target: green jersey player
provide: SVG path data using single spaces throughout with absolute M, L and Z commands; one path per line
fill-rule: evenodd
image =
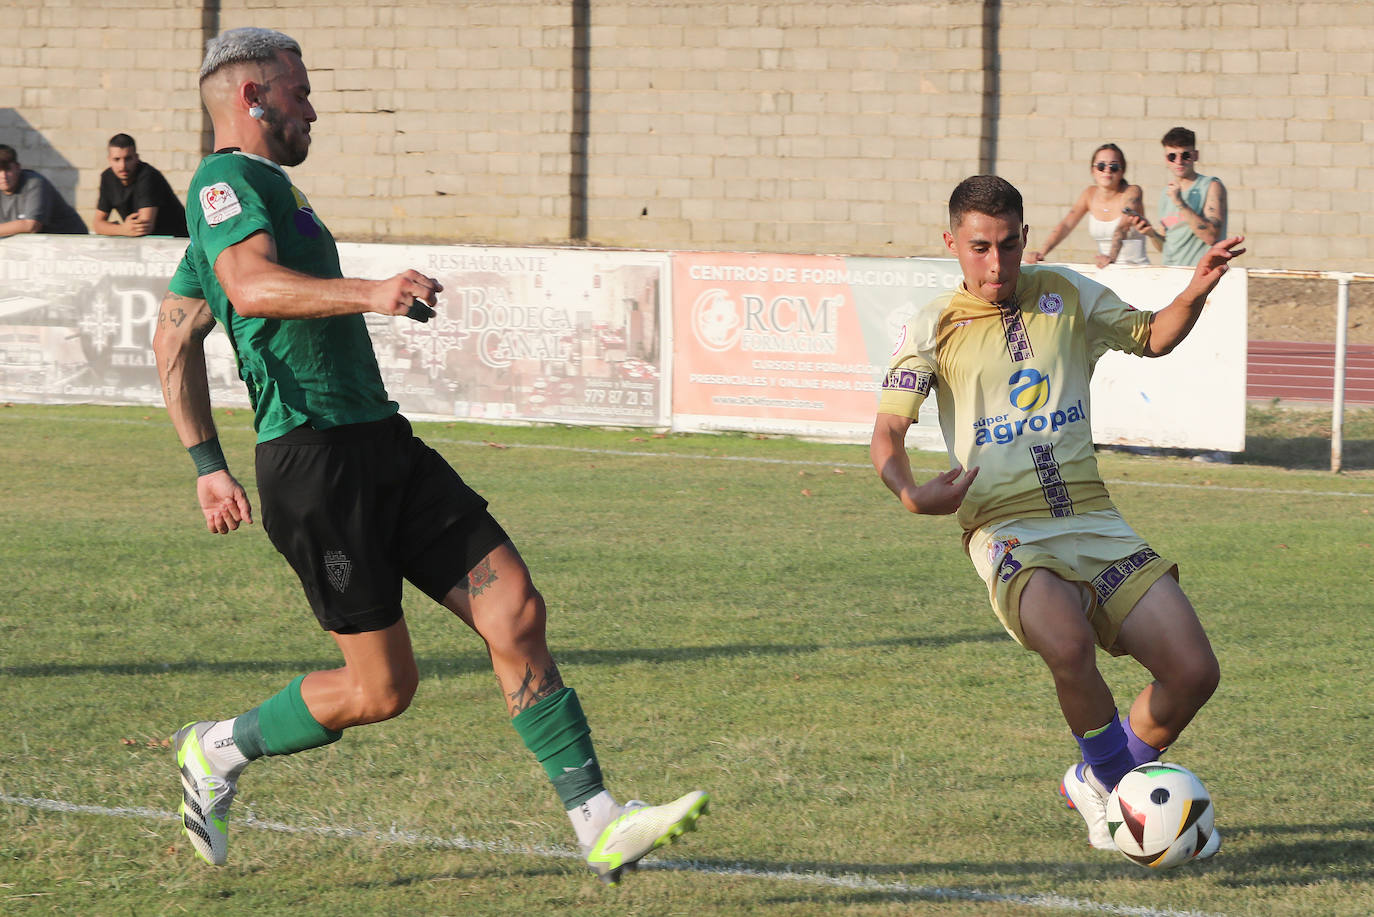
M 168 413 L 197 466 L 199 501 L 210 531 L 224 535 L 253 520 L 250 502 L 222 456 L 211 413 L 202 340 L 217 321 L 232 342 L 255 411 L 257 477 L 264 529 L 300 577 L 312 610 L 342 651 L 342 667 L 303 674 L 278 693 L 233 718 L 187 723 L 174 738 L 184 791 L 181 813 L 186 834 L 200 857 L 218 866 L 227 856 L 227 812 L 243 767 L 262 756 L 293 754 L 337 741 L 346 728 L 382 721 L 406 710 L 418 685 L 416 663 L 401 607 L 403 578 L 451 611 L 484 639 L 516 731 L 552 780 L 592 869 L 610 884 L 645 854 L 693 827 L 707 805 L 707 794 L 696 790 L 667 805 L 620 804 L 606 791 L 578 696 L 564 684 L 545 640 L 546 606 L 517 550 L 479 497 L 438 454 L 416 438 L 385 390 L 362 315 L 425 317 L 438 302 L 439 282 L 412 269 L 380 282 L 343 278 L 332 235 L 282 168 L 305 160 L 316 116 L 300 46 L 281 33 L 251 28 L 228 31 L 209 43 L 200 76 L 202 96 L 214 125 L 217 151 L 204 159 L 191 182 L 187 214 L 190 243 L 161 308 L 154 342 Z
M 1082 760 L 1069 767 L 1060 789 L 1085 819 L 1093 846 L 1114 850 L 1105 819 L 1105 799 L 1114 785 L 1134 766 L 1154 759 L 1173 742 L 1215 690 L 1220 670 L 1199 620 L 1176 580 L 1177 567 L 1151 549 L 1117 513 L 1098 471 L 1092 442 L 1089 382 L 1095 361 L 1109 348 L 1147 357 L 1164 356 L 1186 337 L 1231 259 L 1242 252 L 1239 236 L 1218 243 L 1201 259 L 1187 288 L 1169 306 L 1153 314 L 1135 310 L 1102 285 L 1062 267 L 1020 265 L 1027 236 L 1020 193 L 1004 179 L 987 175 L 968 178 L 953 191 L 944 241 L 964 273 L 960 288 L 925 305 L 902 329 L 883 387 L 871 443 L 871 458 L 883 481 L 913 514 L 957 514 L 970 558 L 987 585 L 993 609 L 1012 638 L 1041 656 L 1051 673 L 1063 715 L 1080 747 Z M 915 482 L 905 446 L 906 433 L 932 389 L 953 468 L 920 485 Z M 1115 655 L 1132 655 L 1154 679 L 1138 694 L 1124 723 L 1096 662 L 1097 645 Z

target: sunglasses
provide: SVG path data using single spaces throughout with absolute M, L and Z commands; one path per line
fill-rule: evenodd
M 1167 161 L 1171 163 L 1178 161 L 1187 162 L 1194 160 L 1196 157 L 1196 151 L 1185 151 L 1181 152 L 1169 152 L 1166 156 Z
M 1117 173 L 1122 171 L 1123 167 L 1120 163 L 1099 161 L 1094 164 L 1094 168 L 1100 172 L 1106 172 Z

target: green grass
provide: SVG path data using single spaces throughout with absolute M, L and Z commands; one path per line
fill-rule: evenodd
M 1080 820 L 1057 803 L 1056 780 L 1075 753 L 1042 665 L 1001 632 L 950 520 L 907 517 L 867 466 L 866 448 L 783 439 L 451 424 L 416 425 L 486 497 L 526 557 L 551 605 L 550 643 L 586 707 L 612 792 L 659 801 L 698 786 L 713 792 L 713 811 L 694 832 L 616 890 L 603 889 L 571 855 L 571 832 L 547 782 L 509 727 L 480 642 L 448 614 L 408 591 L 407 608 L 423 679 L 412 710 L 319 751 L 257 764 L 245 774 L 232 816 L 230 865 L 215 871 L 195 860 L 171 819 L 180 791 L 166 736 L 187 719 L 235 715 L 306 670 L 338 664 L 332 641 L 316 627 L 291 573 L 257 525 L 224 538 L 206 534 L 194 504 L 192 468 L 163 414 L 146 409 L 6 407 L 0 415 L 0 796 L 0 914 L 509 914 L 1028 915 L 1192 910 L 1224 915 L 1366 915 L 1374 911 L 1374 797 L 1369 664 L 1374 462 L 1335 477 L 1310 464 L 1313 417 L 1252 411 L 1250 450 L 1233 466 L 1105 453 L 1101 463 L 1119 507 L 1158 550 L 1176 558 L 1223 665 L 1222 687 L 1170 756 L 1200 773 L 1214 795 L 1225 844 L 1218 859 L 1158 875 L 1086 846 Z M 234 470 L 251 479 L 250 418 L 221 411 L 221 433 Z M 1143 682 L 1134 662 L 1101 658 L 1123 707 Z M 1369 412 L 1346 419 L 1347 445 L 1374 442 Z M 96 808 L 54 811 L 20 797 Z M 1087 903 L 1085 911 L 1052 906 L 1056 895 Z M 918 455 L 917 464 L 933 473 L 944 456 Z M 508 853 L 452 839 L 513 846 Z

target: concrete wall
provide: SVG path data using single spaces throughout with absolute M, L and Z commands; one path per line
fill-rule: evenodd
M 48 172 L 89 219 L 109 135 L 124 130 L 138 138 L 141 153 L 183 191 L 209 138 L 194 83 L 204 38 L 221 29 L 250 24 L 282 29 L 303 43 L 320 114 L 310 159 L 292 174 L 340 238 L 532 243 L 578 240 L 617 246 L 938 256 L 948 190 L 964 175 L 991 168 L 1022 187 L 1034 233 L 1042 238 L 1088 181 L 1088 156 L 1105 139 L 1123 146 L 1152 215 L 1165 177 L 1157 138 L 1177 123 L 1198 131 L 1204 172 L 1222 177 L 1231 193 L 1231 228 L 1250 237 L 1248 266 L 1368 271 L 1374 247 L 1374 5 L 1369 2 L 1034 0 L 920 2 L 821 0 L 716 3 L 709 0 L 493 0 L 489 2 L 316 0 L 7 0 L 11 38 L 0 49 L 0 140 L 18 148 L 24 165 Z M 1081 261 L 1091 250 L 1082 226 L 1054 254 Z

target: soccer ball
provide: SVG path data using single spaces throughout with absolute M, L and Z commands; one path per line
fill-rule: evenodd
M 1109 831 L 1119 850 L 1128 858 L 1144 867 L 1161 870 L 1175 867 L 1193 858 L 1206 844 L 1214 829 L 1214 812 L 1210 795 L 1199 779 L 1188 769 L 1173 763 L 1152 762 L 1137 767 L 1124 776 L 1108 798 L 1106 816 Z

